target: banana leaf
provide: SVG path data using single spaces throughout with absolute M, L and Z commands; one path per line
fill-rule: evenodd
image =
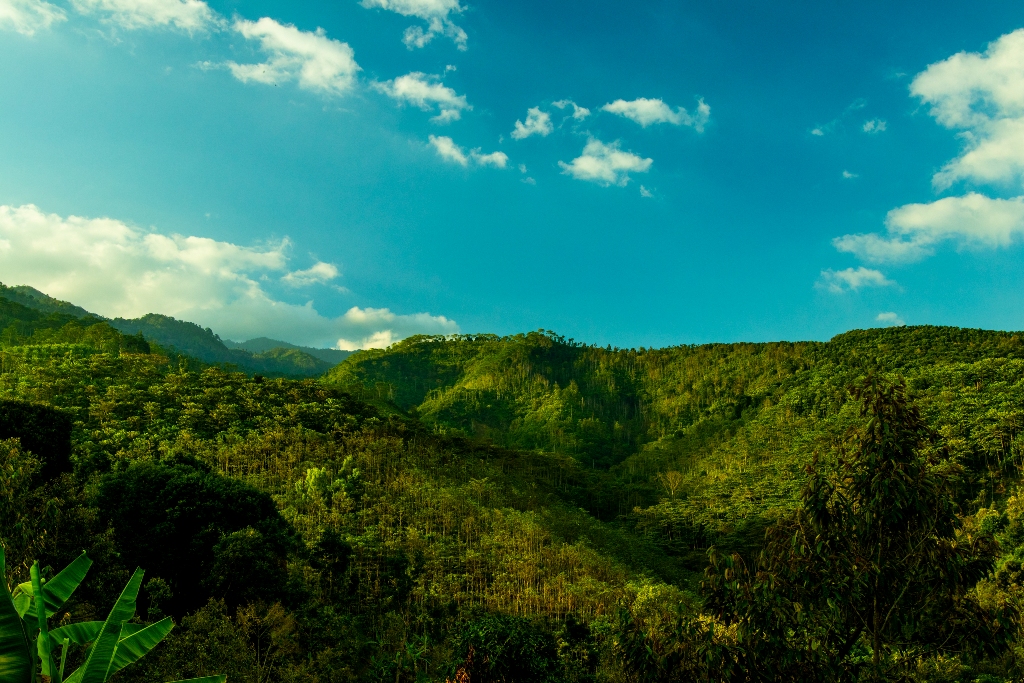
M 73 593 L 83 581 L 92 564 L 92 560 L 84 552 L 60 572 L 42 586 L 42 592 L 46 608 L 47 616 L 52 616 L 61 609 Z
M 46 607 L 47 617 L 52 616 L 60 610 L 84 579 L 92 563 L 84 551 L 82 554 L 55 576 L 44 584 L 41 589 Z M 34 600 L 36 592 L 33 587 L 31 582 L 25 582 L 18 585 L 15 591 L 15 599 L 19 606 L 24 599 Z
M 94 641 L 98 636 L 105 622 L 95 621 L 90 622 L 81 622 L 67 625 L 50 631 L 51 640 L 56 644 L 60 644 L 65 638 L 77 645 L 86 645 Z
M 32 600 L 31 596 L 23 592 L 18 592 L 12 598 L 15 608 L 20 617 L 24 618 L 30 612 L 32 605 Z
M 127 637 L 148 627 L 149 626 L 142 624 L 126 623 L 121 626 L 123 627 L 119 636 L 119 640 L 123 640 Z
M 214 675 L 212 676 L 182 680 L 173 683 L 226 683 L 227 677 L 226 675 Z
M 6 561 L 3 549 L 0 545 L 0 584 L 3 588 L 0 592 L 0 683 L 31 683 L 33 676 L 33 659 L 31 646 L 23 626 L 22 619 L 14 605 L 6 581 Z
M 135 662 L 150 651 L 164 639 L 174 626 L 172 618 L 168 617 L 160 621 L 124 637 L 119 641 L 107 674 L 108 677 L 128 665 Z
M 121 594 L 103 625 L 98 636 L 89 650 L 89 654 L 85 664 L 68 677 L 68 682 L 95 683 L 105 683 L 117 648 L 122 625 L 134 616 L 137 599 L 144 573 L 142 569 L 137 569 Z

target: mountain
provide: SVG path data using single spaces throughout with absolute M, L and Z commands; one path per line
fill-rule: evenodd
M 10 330 L 9 334 L 32 335 L 38 330 L 55 329 L 73 323 L 87 327 L 104 322 L 125 335 L 134 335 L 174 352 L 190 356 L 205 363 L 231 365 L 247 372 L 273 376 L 310 377 L 323 374 L 349 354 L 343 351 L 310 349 L 265 339 L 257 340 L 253 349 L 229 347 L 211 330 L 192 323 L 157 314 L 149 314 L 137 319 L 118 318 L 111 320 L 98 316 L 75 304 L 55 299 L 29 286 L 6 286 L 0 283 L 0 330 Z
M 292 379 L 262 371 L 230 372 L 237 358 L 312 373 L 321 361 L 296 348 L 230 349 L 210 330 L 162 316 L 112 322 L 42 310 L 0 297 L 0 468 L 0 522 L 8 566 L 20 582 L 31 565 L 61 568 L 85 550 L 96 566 L 66 607 L 75 622 L 113 604 L 134 567 L 147 569 L 139 625 L 173 616 L 176 626 L 163 645 L 118 675 L 124 683 L 195 678 L 218 670 L 239 681 L 382 681 L 509 680 L 554 683 L 801 680 L 1009 683 L 1024 669 L 1024 342 L 1019 333 L 928 326 L 851 331 L 824 342 L 710 344 L 653 349 L 616 349 L 579 343 L 551 333 L 410 338 L 385 349 L 356 352 L 318 378 Z M 861 614 L 868 590 L 879 590 L 899 628 L 869 636 Z M 171 347 L 219 359 L 220 368 L 167 353 Z M 886 545 L 861 543 L 883 525 Z M 866 580 L 886 566 L 886 583 Z
M 320 375 L 330 369 L 332 365 L 297 348 L 275 348 L 259 353 L 253 353 L 247 350 L 230 348 L 209 328 L 203 328 L 196 324 L 157 314 L 148 314 L 140 318 L 131 320 L 120 318 L 110 321 L 111 326 L 126 334 L 140 334 L 147 339 L 167 348 L 193 357 L 208 363 L 231 364 L 247 372 L 278 376 L 301 376 L 306 377 Z
M 0 297 L 44 313 L 58 313 L 76 318 L 99 317 L 76 305 L 55 299 L 31 287 L 23 285 L 19 286 L 6 286 L 0 283 Z
M 319 359 L 333 366 L 340 363 L 354 352 L 335 349 L 324 349 L 294 345 L 289 343 L 264 337 L 260 337 L 243 342 L 236 342 L 228 340 L 222 341 L 228 348 L 244 350 L 254 354 L 262 354 L 279 349 L 290 349 L 297 350 Z

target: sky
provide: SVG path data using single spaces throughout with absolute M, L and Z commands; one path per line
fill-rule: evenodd
M 381 347 L 412 334 L 511 333 L 543 329 L 600 346 L 651 347 L 710 342 L 827 339 L 852 328 L 928 324 L 1021 330 L 1024 318 L 1024 3 L 880 2 L 659 1 L 303 0 L 0 0 L 0 282 L 29 285 L 110 318 L 159 313 L 202 324 L 237 342 L 262 335 L 298 344 L 349 349 Z

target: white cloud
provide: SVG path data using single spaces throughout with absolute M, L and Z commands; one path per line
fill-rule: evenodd
M 506 168 L 508 157 L 505 153 L 498 151 L 487 154 L 483 154 L 478 150 L 473 150 L 471 156 L 478 165 L 483 166 L 493 166 L 502 169 Z
M 882 312 L 877 315 L 876 320 L 888 326 L 904 326 L 905 322 L 899 315 L 894 312 Z
M 297 287 L 303 287 L 318 284 L 323 284 L 339 277 L 341 273 L 336 266 L 332 264 L 322 262 L 318 262 L 308 269 L 290 272 L 281 278 L 284 283 L 290 286 Z
M 529 109 L 525 124 L 520 120 L 516 121 L 511 135 L 514 139 L 519 140 L 524 139 L 533 135 L 539 135 L 543 137 L 549 135 L 553 130 L 549 114 L 540 110 L 538 106 Z
M 818 136 L 824 136 L 826 132 L 819 127 L 811 130 L 811 135 Z
M 977 193 L 970 193 L 961 197 L 949 197 L 925 204 L 909 204 L 890 211 L 886 219 L 887 235 L 875 233 L 848 235 L 834 239 L 833 243 L 839 251 L 852 253 L 866 261 L 881 262 L 915 261 L 931 254 L 935 245 L 945 241 L 955 241 L 961 246 L 977 248 L 995 248 L 1008 246 L 1017 238 L 1024 234 L 1024 197 L 1009 199 L 993 199 Z
M 52 24 L 66 20 L 66 14 L 63 9 L 42 0 L 0 0 L 0 29 L 12 30 L 27 36 L 32 36 L 37 31 L 49 28 Z
M 620 99 L 603 106 L 601 110 L 625 117 L 645 127 L 654 124 L 667 123 L 675 125 L 691 126 L 698 132 L 703 132 L 704 128 L 710 117 L 710 108 L 703 99 L 699 99 L 696 113 L 691 115 L 683 106 L 673 110 L 661 99 L 638 98 L 632 101 L 627 101 Z
M 590 116 L 591 112 L 588 108 L 582 107 L 575 103 L 574 101 L 565 99 L 551 103 L 559 109 L 564 109 L 568 106 L 572 106 L 573 110 L 572 118 L 580 122 Z
M 447 123 L 460 119 L 462 111 L 473 109 L 464 95 L 459 95 L 452 89 L 437 80 L 437 76 L 429 76 L 420 72 L 413 72 L 389 81 L 375 84 L 375 88 L 399 102 L 411 104 L 427 112 L 436 108 L 441 112 L 430 120 L 438 123 Z
M 7 284 L 25 284 L 108 317 L 137 317 L 153 311 L 213 328 L 224 337 L 241 340 L 261 336 L 315 346 L 336 346 L 340 341 L 360 347 L 397 339 L 416 333 L 453 333 L 459 330 L 454 320 L 428 314 L 398 315 L 386 309 L 354 308 L 336 319 L 320 315 L 311 302 L 301 306 L 274 299 L 261 284 L 266 276 L 288 272 L 288 241 L 262 247 L 246 247 L 195 236 L 167 235 L 136 228 L 110 218 L 93 219 L 46 214 L 32 204 L 19 207 L 0 206 L 0 247 L 0 272 Z
M 449 137 L 429 135 L 429 141 L 440 157 L 446 161 L 466 167 L 472 162 L 479 166 L 491 166 L 502 169 L 506 168 L 508 158 L 505 153 L 498 151 L 487 154 L 482 154 L 479 148 L 467 153 Z
M 939 189 L 945 189 L 961 179 L 993 184 L 1019 183 L 1024 175 L 1024 29 L 1019 29 L 991 43 L 984 54 L 962 52 L 932 65 L 915 77 L 910 87 L 912 94 L 931 106 L 931 113 L 942 126 L 962 131 L 961 136 L 966 143 L 964 152 L 933 177 L 933 183 Z
M 104 14 L 109 16 L 109 20 L 127 30 L 171 26 L 190 32 L 203 31 L 223 21 L 203 0 L 71 0 L 74 7 L 83 14 Z
M 655 195 L 643 185 L 640 185 L 640 195 L 645 198 L 651 198 Z
M 333 95 L 340 95 L 351 89 L 360 68 L 354 58 L 354 51 L 348 44 L 328 38 L 324 30 L 319 28 L 315 32 L 302 31 L 291 25 L 284 25 L 270 18 L 264 17 L 255 22 L 239 19 L 234 24 L 235 30 L 247 39 L 258 41 L 261 49 L 270 56 L 266 62 L 254 64 L 227 63 L 228 68 L 236 78 L 243 82 L 253 81 L 266 84 L 273 84 L 295 80 L 301 88 Z
M 879 271 L 862 267 L 855 268 L 849 268 L 840 271 L 826 270 L 822 271 L 819 285 L 834 293 L 842 293 L 848 291 L 855 291 L 867 287 L 880 287 L 891 286 L 896 283 L 889 280 Z
M 362 6 L 368 8 L 379 8 L 395 12 L 401 15 L 419 18 L 427 22 L 426 28 L 417 26 L 406 28 L 403 37 L 403 42 L 410 49 L 424 47 L 437 36 L 444 36 L 453 40 L 459 50 L 466 50 L 468 37 L 465 31 L 451 21 L 450 15 L 461 13 L 464 9 L 457 0 L 362 0 Z
M 649 170 L 653 162 L 650 158 L 645 159 L 631 152 L 619 150 L 618 142 L 607 144 L 592 138 L 584 148 L 582 155 L 568 164 L 559 160 L 559 166 L 563 169 L 563 173 L 580 180 L 590 181 L 607 186 L 613 184 L 623 186 L 629 182 L 629 172 L 645 173 Z
M 862 130 L 867 133 L 879 133 L 884 132 L 887 128 L 887 121 L 880 119 L 873 119 L 865 122 L 862 127 Z
M 457 145 L 450 137 L 429 135 L 429 141 L 434 147 L 440 157 L 447 161 L 458 164 L 464 167 L 468 165 L 469 159 L 464 150 Z
M 854 173 L 849 172 L 848 170 L 844 170 L 842 173 L 842 177 L 845 179 L 854 179 L 859 177 L 859 175 Z

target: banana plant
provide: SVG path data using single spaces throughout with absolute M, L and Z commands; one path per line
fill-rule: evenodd
M 140 568 L 136 570 L 105 621 L 80 622 L 49 630 L 48 619 L 58 613 L 83 580 L 92 562 L 84 553 L 50 580 L 43 580 L 37 562 L 31 566 L 30 580 L 16 586 L 12 594 L 7 585 L 5 553 L 0 545 L 0 683 L 37 683 L 37 678 L 46 683 L 104 683 L 119 670 L 137 661 L 163 640 L 174 626 L 169 617 L 148 626 L 129 623 L 135 614 L 137 599 L 144 573 Z M 65 677 L 67 654 L 72 645 L 86 647 L 86 662 Z M 225 683 L 227 676 L 217 675 L 175 683 Z M 53 654 L 60 648 L 59 664 Z

